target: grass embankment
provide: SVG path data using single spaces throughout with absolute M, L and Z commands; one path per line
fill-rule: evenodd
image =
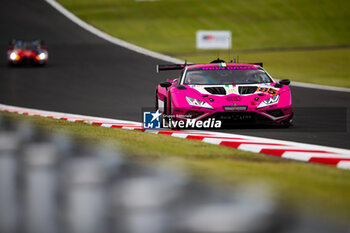
M 335 50 L 327 50 L 305 51 L 272 52 L 251 53 L 241 54 L 238 59 L 243 62 L 257 62 L 264 61 L 264 67 L 273 78 L 282 79 L 286 78 L 295 81 L 343 87 L 350 87 L 350 71 L 345 67 L 349 67 L 350 63 L 350 49 L 339 49 Z M 196 62 L 203 61 L 202 56 L 188 56 L 188 60 Z M 227 58 L 227 54 L 224 54 L 223 58 Z M 213 53 L 213 57 L 215 57 L 215 53 Z M 180 57 L 183 59 L 186 57 Z
M 280 198 L 289 206 L 299 207 L 328 217 L 332 217 L 346 221 L 350 216 L 350 172 L 329 166 L 297 162 L 276 157 L 241 151 L 227 147 L 203 143 L 198 141 L 176 138 L 164 135 L 158 135 L 128 130 L 107 128 L 46 118 L 25 116 L 8 113 L 2 115 L 15 119 L 28 119 L 36 125 L 52 131 L 59 130 L 73 135 L 77 137 L 99 142 L 104 142 L 108 141 L 123 148 L 127 155 L 138 160 L 147 160 L 148 162 L 159 161 L 163 159 L 174 159 L 200 180 L 218 182 L 230 187 L 235 187 L 236 184 L 253 182 L 270 184 L 275 190 Z
M 245 49 L 283 48 L 350 45 L 350 15 L 347 11 L 350 7 L 350 2 L 341 0 L 267 0 L 263 1 L 253 0 L 242 1 L 236 0 L 219 1 L 209 0 L 171 0 L 149 1 L 117 0 L 74 0 L 57 0 L 80 18 L 112 35 L 130 42 L 152 50 L 171 55 L 194 62 L 208 62 L 217 56 L 217 52 L 201 54 L 195 49 L 195 34 L 197 30 L 231 30 L 233 36 L 233 55 L 240 55 L 240 61 L 245 62 L 263 61 L 272 76 L 289 78 L 293 80 L 339 86 L 350 87 L 350 70 L 345 68 L 350 64 L 349 49 L 318 50 L 295 52 L 282 51 L 273 53 L 235 52 L 234 51 Z M 227 59 L 226 52 L 222 52 L 224 58 Z

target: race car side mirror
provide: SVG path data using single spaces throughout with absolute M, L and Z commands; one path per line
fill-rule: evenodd
M 163 87 L 167 88 L 171 86 L 172 84 L 169 82 L 164 82 L 160 83 L 160 86 Z
M 279 84 L 285 85 L 289 85 L 290 84 L 290 80 L 288 79 L 283 79 L 279 81 Z

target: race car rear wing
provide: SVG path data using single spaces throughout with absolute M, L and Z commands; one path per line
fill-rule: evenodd
M 248 63 L 246 64 L 259 65 L 261 67 L 263 67 L 263 63 L 261 62 L 257 63 Z
M 181 70 L 183 69 L 188 65 L 190 64 L 167 64 L 163 65 L 157 65 L 156 68 L 158 74 L 160 71 L 173 70 Z

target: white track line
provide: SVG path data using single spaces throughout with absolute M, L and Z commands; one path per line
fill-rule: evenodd
M 142 124 L 138 122 L 118 120 L 114 119 L 88 116 L 48 111 L 4 105 L 0 103 L 0 111 L 4 111 L 13 112 L 18 114 L 33 115 L 57 119 L 61 119 L 74 122 L 82 122 L 88 124 L 112 128 L 119 128 L 131 130 L 138 130 L 144 132 L 159 134 L 164 134 L 175 137 L 187 139 L 196 139 L 208 143 L 227 146 L 242 150 L 273 155 L 295 160 L 308 162 L 312 161 L 320 163 L 329 164 L 345 169 L 350 169 L 350 150 L 316 145 L 279 140 L 241 135 L 209 131 L 183 130 L 182 131 L 165 129 L 151 130 L 142 129 Z
M 152 57 L 158 59 L 173 63 L 184 63 L 184 61 L 162 54 L 151 51 L 133 44 L 127 42 L 112 36 L 104 32 L 103 32 L 80 19 L 62 6 L 62 5 L 53 0 L 45 0 L 45 1 L 73 22 L 86 30 L 99 37 L 112 43 L 117 45 L 128 49 L 144 55 Z
M 349 169 L 350 171 L 350 161 L 340 161 L 337 165 L 338 168 L 345 169 Z
M 50 5 L 69 19 L 76 24 L 95 35 L 110 42 L 114 44 L 136 52 L 141 54 L 155 58 L 161 60 L 172 63 L 184 63 L 184 61 L 179 59 L 175 58 L 149 50 L 133 44 L 127 42 L 112 36 L 104 32 L 103 32 L 82 20 L 63 7 L 62 5 L 58 3 L 54 0 L 44 0 Z M 350 88 L 346 88 L 327 86 L 323 85 L 313 84 L 298 82 L 291 82 L 295 86 L 307 88 L 318 89 L 322 90 L 335 91 L 346 92 L 350 93 Z

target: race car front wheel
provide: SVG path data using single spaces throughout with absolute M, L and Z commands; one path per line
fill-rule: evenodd
M 294 113 L 292 113 L 292 115 L 287 119 L 279 123 L 279 126 L 282 128 L 288 128 L 293 125 L 293 117 Z

